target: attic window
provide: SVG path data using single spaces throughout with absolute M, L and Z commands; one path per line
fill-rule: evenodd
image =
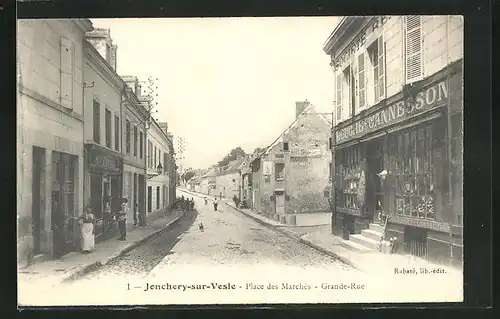
M 283 145 L 283 150 L 285 151 L 289 151 L 289 143 L 288 142 L 284 142 Z

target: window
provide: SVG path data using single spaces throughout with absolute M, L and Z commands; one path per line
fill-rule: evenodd
M 62 106 L 68 109 L 73 109 L 73 88 L 74 66 L 74 45 L 68 38 L 61 37 L 61 50 L 60 71 L 60 75 L 61 85 L 60 92 L 61 106 Z
M 391 164 L 395 173 L 396 213 L 400 215 L 410 216 L 420 218 L 435 219 L 435 171 L 432 154 L 433 150 L 434 127 L 430 125 L 425 125 L 399 134 L 389 138 L 389 149 Z
M 275 179 L 278 180 L 284 180 L 285 178 L 285 164 L 283 163 L 275 163 Z
M 153 168 L 156 168 L 157 166 L 157 149 L 155 145 L 154 148 L 154 164 Z
M 161 164 L 161 151 L 162 150 L 158 149 L 158 164 Z
M 333 179 L 333 164 L 331 161 L 329 164 L 329 180 L 332 181 Z
M 106 109 L 105 112 L 105 143 L 106 147 L 111 148 L 111 131 L 112 133 L 111 126 L 111 111 L 108 109 Z
M 168 156 L 167 155 L 169 154 L 164 153 L 164 161 L 162 162 L 164 162 L 163 166 L 164 164 L 163 173 L 165 175 L 167 175 L 169 170 L 170 170 L 170 164 L 168 160 Z
M 142 131 L 140 132 L 139 145 L 140 143 L 139 156 L 141 160 L 143 158 L 144 148 L 143 150 L 144 146 L 143 143 L 144 145 L 143 139 L 144 137 Z
M 138 133 L 137 126 L 134 126 L 133 132 L 134 140 L 134 146 L 133 155 L 136 156 L 137 156 L 138 140 Z
M 421 18 L 420 16 L 406 16 L 405 19 L 405 75 L 407 84 L 411 83 L 415 81 L 421 80 L 423 73 L 423 65 L 422 61 L 423 57 L 422 50 Z
M 149 139 L 148 142 L 148 167 L 151 168 L 152 168 L 152 159 L 153 161 L 152 154 L 152 150 L 153 146 L 151 141 Z
M 160 188 L 161 187 L 157 186 L 156 191 L 156 209 L 160 209 Z
M 341 121 L 342 119 L 342 75 L 340 72 L 336 77 L 336 104 L 336 115 L 337 123 Z
M 341 207 L 358 210 L 361 209 L 357 199 L 361 184 L 360 182 L 361 178 L 364 173 L 361 163 L 361 148 L 359 147 L 352 147 L 344 149 L 341 154 L 341 160 L 340 169 L 341 177 L 339 180 L 342 194 L 338 204 Z
M 114 126 L 115 132 L 115 149 L 116 151 L 120 151 L 120 121 L 118 116 L 115 116 L 115 124 L 114 122 L 115 128 Z
M 385 68 L 384 47 L 384 43 L 383 38 L 381 35 L 368 49 L 369 56 L 370 60 L 373 70 L 373 87 L 374 101 L 375 103 L 379 101 L 385 97 Z
M 100 144 L 100 103 L 96 100 L 94 98 L 93 103 L 93 139 L 95 143 Z
M 357 83 L 358 83 L 357 88 L 358 104 L 358 108 L 361 109 L 365 107 L 366 105 L 366 92 L 365 87 L 366 83 L 365 74 L 365 55 L 366 54 L 362 53 L 358 56 L 358 69 L 357 78 L 358 76 Z
M 331 150 L 333 147 L 333 138 L 331 137 L 329 137 L 328 141 L 329 149 Z
M 152 212 L 152 186 L 148 186 L 147 203 L 147 207 L 148 213 Z
M 288 142 L 284 142 L 283 145 L 283 151 L 289 151 L 289 143 Z
M 352 117 L 355 113 L 355 80 L 354 75 L 350 66 L 349 66 L 344 69 L 343 73 L 344 77 L 344 81 L 346 84 L 345 93 L 344 98 L 349 111 L 349 117 Z
M 126 153 L 129 154 L 130 154 L 131 145 L 131 135 L 130 137 L 131 131 L 131 125 L 129 120 L 127 118 L 126 123 Z

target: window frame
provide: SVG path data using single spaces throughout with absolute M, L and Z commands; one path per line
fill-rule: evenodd
M 96 100 L 94 97 L 93 102 L 93 141 L 98 144 L 100 145 L 101 143 L 101 124 L 100 120 L 101 110 L 101 105 L 97 98 Z
M 115 150 L 119 152 L 120 152 L 120 119 L 118 115 L 115 115 L 115 119 L 114 123 L 115 127 L 114 126 L 115 138 Z
M 274 165 L 274 172 L 275 180 L 277 181 L 281 181 L 285 180 L 286 176 L 285 171 L 285 163 L 279 162 L 275 162 Z M 278 170 L 278 166 L 280 166 L 283 168 L 280 170 Z
M 133 141 L 134 145 L 133 150 L 133 156 L 137 157 L 138 139 L 138 129 L 137 125 L 134 125 L 133 130 Z
M 112 149 L 112 114 L 110 109 L 109 108 L 105 108 L 105 146 L 110 149 Z
M 403 44 L 404 64 L 404 83 L 409 84 L 422 80 L 424 75 L 423 50 L 422 18 L 421 16 L 417 15 L 415 16 L 405 16 L 403 20 L 404 46 Z M 409 59 L 416 57 L 417 56 L 421 56 L 417 63 L 420 71 L 419 74 L 409 77 Z M 419 49 L 414 52 L 409 53 L 409 34 L 418 31 L 419 38 L 415 40 L 419 45 Z M 417 26 L 408 29 L 409 19 L 418 19 L 418 23 L 416 23 Z
M 131 153 L 131 123 L 129 119 L 126 119 L 126 153 L 129 154 Z

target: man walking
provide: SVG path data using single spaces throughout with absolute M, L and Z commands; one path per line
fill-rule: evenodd
M 217 197 L 215 197 L 214 200 L 213 204 L 214 208 L 214 211 L 217 211 L 218 204 Z

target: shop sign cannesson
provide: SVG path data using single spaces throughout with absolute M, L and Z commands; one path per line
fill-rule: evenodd
M 418 93 L 414 102 L 409 108 L 406 101 L 402 100 L 386 107 L 378 111 L 337 130 L 335 134 L 336 144 L 339 144 L 378 130 L 385 127 L 401 122 L 415 115 L 446 104 L 448 100 L 448 88 L 447 81 L 441 81 Z

